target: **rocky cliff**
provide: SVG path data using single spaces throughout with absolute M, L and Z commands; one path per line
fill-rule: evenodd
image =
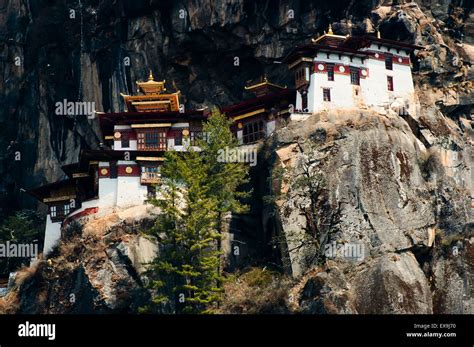
M 75 161 L 80 148 L 96 148 L 101 141 L 96 118 L 55 116 L 54 104 L 61 100 L 94 102 L 97 111 L 123 111 L 119 92 L 133 92 L 135 80 L 144 79 L 149 68 L 186 96 L 186 107 L 202 107 L 236 102 L 246 96 L 243 87 L 246 81 L 266 74 L 273 81 L 291 86 L 293 78 L 279 61 L 292 48 L 323 32 L 331 21 L 336 34 L 363 33 L 379 28 L 383 37 L 411 42 L 426 47 L 413 60 L 414 79 L 420 106 L 416 114 L 400 114 L 389 109 L 385 114 L 375 114 L 367 110 L 318 114 L 303 123 L 295 123 L 280 131 L 265 144 L 263 170 L 265 174 L 255 191 L 274 198 L 272 204 L 257 200 L 259 217 L 249 228 L 262 231 L 266 245 L 275 245 L 273 256 L 296 280 L 288 294 L 285 311 L 317 313 L 373 313 L 377 312 L 450 313 L 473 312 L 473 249 L 472 245 L 473 135 L 471 110 L 474 49 L 474 16 L 471 2 L 459 0 L 419 0 L 414 2 L 374 0 L 352 1 L 178 1 L 30 1 L 6 0 L 0 9 L 1 92 L 0 139 L 1 209 L 33 205 L 19 190 L 61 178 L 60 165 Z M 98 262 L 100 257 L 84 255 L 76 258 L 69 287 L 79 286 L 89 298 L 85 310 L 119 311 L 131 302 L 137 307 L 146 293 L 124 264 L 121 278 L 136 290 L 137 298 L 107 302 L 92 282 L 98 270 L 85 265 Z M 364 260 L 355 262 L 328 256 L 324 246 L 351 244 L 364 244 Z M 120 257 L 122 234 L 111 245 L 103 245 L 111 270 Z M 62 312 L 56 299 L 49 299 L 52 308 L 41 308 L 40 312 Z M 109 286 L 108 292 L 113 298 L 117 287 Z M 32 312 L 27 303 L 20 312 Z M 100 298 L 96 304 L 89 304 L 92 297 Z M 26 299 L 35 286 L 24 292 Z
M 302 312 L 321 313 L 473 313 L 473 217 L 469 190 L 456 177 L 470 177 L 472 167 L 460 166 L 455 170 L 445 167 L 439 158 L 447 149 L 428 148 L 414 134 L 404 119 L 390 110 L 384 115 L 361 110 L 332 112 L 315 115 L 302 123 L 295 123 L 277 133 L 268 154 L 274 156 L 272 192 L 276 193 L 277 230 L 264 230 L 268 234 L 279 234 L 283 264 L 296 277 L 303 277 L 301 291 L 297 293 Z M 460 144 L 453 156 L 472 156 L 469 142 Z M 453 141 L 452 135 L 446 135 L 446 141 Z M 346 253 L 342 247 L 350 247 Z
M 145 287 L 147 283 L 146 264 L 152 261 L 159 254 L 157 240 L 141 232 L 153 225 L 153 216 L 155 209 L 149 206 L 138 206 L 115 212 L 105 217 L 71 224 L 63 228 L 61 242 L 47 261 L 40 259 L 30 266 L 17 272 L 14 285 L 6 296 L 0 299 L 0 313 L 18 313 L 35 314 L 56 313 L 60 314 L 71 313 L 75 314 L 94 313 L 135 313 L 150 300 L 150 294 Z
M 99 0 L 37 1 L 7 0 L 2 3 L 0 10 L 0 41 L 1 63 L 0 96 L 3 107 L 0 112 L 0 175 L 1 209 L 18 208 L 36 204 L 20 191 L 57 179 L 63 175 L 59 166 L 76 160 L 80 148 L 96 148 L 100 141 L 97 120 L 82 116 L 68 117 L 55 114 L 55 103 L 61 100 L 94 102 L 96 111 L 118 111 L 124 109 L 118 93 L 134 91 L 135 81 L 145 78 L 149 69 L 169 82 L 169 87 L 180 89 L 186 98 L 186 108 L 228 104 L 243 99 L 245 82 L 265 74 L 276 82 L 292 85 L 292 77 L 279 61 L 286 52 L 324 30 L 331 21 L 337 34 L 372 32 L 377 26 L 384 37 L 404 40 L 428 46 L 414 66 L 420 73 L 420 87 L 436 94 L 433 101 L 447 97 L 451 103 L 456 101 L 459 93 L 467 93 L 472 70 L 468 69 L 473 55 L 471 3 L 460 0 L 420 1 L 399 6 L 402 1 L 373 0 L 324 2 L 316 1 L 182 1 L 105 1 Z

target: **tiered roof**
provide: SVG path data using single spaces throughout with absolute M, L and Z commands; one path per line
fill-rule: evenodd
M 179 101 L 180 92 L 179 90 L 173 93 L 162 93 L 166 91 L 165 84 L 166 80 L 159 81 L 155 81 L 152 73 L 150 70 L 148 81 L 144 82 L 136 82 L 139 90 L 143 95 L 130 95 L 120 94 L 124 99 L 128 112 L 162 112 L 179 111 L 180 102 Z

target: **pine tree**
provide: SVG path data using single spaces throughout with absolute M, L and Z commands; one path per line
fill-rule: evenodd
M 222 277 L 220 271 L 220 256 L 219 245 L 221 234 L 221 220 L 223 212 L 243 212 L 245 208 L 238 199 L 246 195 L 237 191 L 240 185 L 246 182 L 247 172 L 242 163 L 222 163 L 217 161 L 218 151 L 226 147 L 235 147 L 237 144 L 229 128 L 229 122 L 225 117 L 215 111 L 203 128 L 207 138 L 199 143 L 201 151 L 175 152 L 168 152 L 162 170 L 162 184 L 158 187 L 159 197 L 152 202 L 161 209 L 156 225 L 150 232 L 158 237 L 161 247 L 161 253 L 149 268 L 149 273 L 152 280 L 150 287 L 154 292 L 153 303 L 145 310 L 159 312 L 195 313 L 210 312 L 220 299 Z
M 0 225 L 0 243 L 4 243 L 8 241 L 15 243 L 37 243 L 40 250 L 42 246 L 42 240 L 41 240 L 44 228 L 44 224 L 43 219 L 35 212 L 31 210 L 20 210 L 6 218 Z M 24 265 L 29 263 L 30 259 L 26 258 L 10 258 L 0 258 L 0 274 L 5 274 L 11 271 L 13 271 Z
M 200 153 L 191 151 L 187 153 L 168 153 L 166 163 L 162 169 L 163 183 L 160 188 L 160 197 L 153 202 L 162 210 L 153 232 L 157 235 L 162 246 L 162 252 L 151 267 L 154 279 L 151 286 L 158 294 L 153 298 L 153 303 L 167 306 L 176 312 L 195 313 L 204 311 L 218 299 L 219 275 L 216 270 L 219 259 L 219 253 L 216 246 L 220 236 L 215 227 L 216 215 L 216 199 L 208 195 L 209 187 L 204 183 L 207 170 L 202 161 Z
M 206 139 L 200 142 L 200 146 L 205 154 L 205 161 L 209 167 L 208 178 L 210 190 L 209 192 L 217 198 L 218 202 L 218 213 L 221 215 L 226 212 L 242 213 L 248 211 L 248 206 L 241 203 L 242 199 L 247 198 L 251 193 L 247 191 L 238 191 L 238 189 L 248 182 L 248 166 L 238 162 L 223 162 L 218 160 L 220 151 L 227 149 L 232 150 L 238 146 L 237 140 L 230 130 L 232 123 L 228 118 L 217 110 L 213 110 L 212 114 L 208 121 L 204 123 L 203 130 L 206 135 Z

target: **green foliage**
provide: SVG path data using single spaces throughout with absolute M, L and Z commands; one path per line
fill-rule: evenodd
M 31 210 L 21 210 L 6 218 L 4 222 L 0 226 L 0 241 L 4 242 L 6 241 L 30 243 L 38 240 L 42 233 L 44 224 L 41 217 L 38 214 Z
M 38 214 L 31 210 L 21 210 L 6 218 L 0 226 L 0 242 L 5 244 L 8 240 L 12 243 L 38 243 L 39 248 L 41 245 L 42 237 L 44 229 L 44 223 L 42 218 Z M 8 258 L 4 259 L 0 259 L 0 273 L 7 273 L 13 271 L 30 261 L 29 259 L 19 258 Z
M 222 279 L 219 267 L 221 254 L 220 250 L 221 226 L 222 215 L 226 212 L 243 212 L 247 208 L 238 200 L 247 194 L 236 191 L 247 179 L 247 170 L 242 163 L 217 163 L 218 150 L 227 146 L 231 148 L 238 145 L 230 131 L 227 117 L 214 112 L 204 127 L 207 141 L 200 141 L 199 145 L 202 151 L 168 152 L 161 171 L 162 183 L 158 189 L 158 198 L 152 201 L 161 211 L 155 226 L 150 232 L 158 238 L 162 247 L 160 254 L 149 267 L 149 274 L 152 280 L 150 286 L 154 293 L 152 303 L 141 311 L 146 312 L 213 313 L 221 298 L 222 286 Z
M 232 314 L 285 314 L 290 313 L 289 291 L 293 284 L 289 277 L 275 271 L 269 270 L 265 268 L 251 268 L 245 273 L 228 276 L 224 284 L 225 292 L 221 307 L 219 309 L 219 313 Z
M 253 268 L 240 277 L 251 287 L 268 287 L 276 277 L 277 279 L 280 274 L 274 271 L 265 269 L 257 268 Z
M 214 110 L 210 118 L 203 126 L 203 131 L 207 134 L 207 138 L 199 144 L 204 154 L 203 160 L 208 167 L 210 195 L 214 196 L 217 200 L 217 210 L 220 214 L 230 211 L 237 213 L 243 213 L 248 210 L 248 206 L 242 204 L 241 199 L 246 198 L 250 196 L 250 192 L 244 192 L 238 191 L 239 187 L 248 182 L 248 167 L 240 163 L 226 163 L 218 161 L 219 151 L 223 150 L 227 147 L 231 149 L 238 146 L 237 140 L 230 130 L 232 122 L 216 110 Z

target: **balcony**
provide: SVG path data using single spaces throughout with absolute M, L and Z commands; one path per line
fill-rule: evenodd
M 160 177 L 161 177 L 160 173 L 156 172 L 142 172 L 141 175 L 141 184 L 156 184 L 160 182 Z

